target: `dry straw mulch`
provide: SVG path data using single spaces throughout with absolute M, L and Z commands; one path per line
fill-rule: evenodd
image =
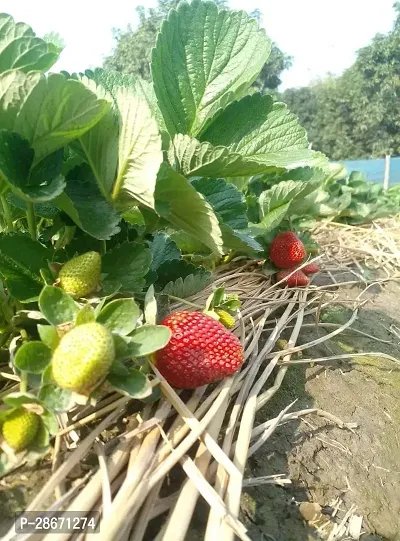
M 61 429 L 55 441 L 52 476 L 30 505 L 28 510 L 100 510 L 101 514 L 99 541 L 142 541 L 150 520 L 165 514 L 155 541 L 184 541 L 198 500 L 201 495 L 210 506 L 204 533 L 204 541 L 233 541 L 235 536 L 244 541 L 250 541 L 246 528 L 239 518 L 240 502 L 243 487 L 270 483 L 283 484 L 291 482 L 282 475 L 245 479 L 246 460 L 264 445 L 279 425 L 310 415 L 317 415 L 344 429 L 354 430 L 355 426 L 317 408 L 296 411 L 292 402 L 277 416 L 255 427 L 256 413 L 277 393 L 291 365 L 298 363 L 321 363 L 348 356 L 294 359 L 293 354 L 312 347 L 337 335 L 352 325 L 363 302 L 362 292 L 348 321 L 345 325 L 330 325 L 330 333 L 309 343 L 301 343 L 299 339 L 305 315 L 313 315 L 317 324 L 320 311 L 333 302 L 340 283 L 362 283 L 367 289 L 372 284 L 400 278 L 400 221 L 388 220 L 363 227 L 353 227 L 330 223 L 322 223 L 313 235 L 322 244 L 322 256 L 315 258 L 321 265 L 328 284 L 319 287 L 312 285 L 305 289 L 282 289 L 263 273 L 260 265 L 240 259 L 218 269 L 213 284 L 205 291 L 188 301 L 202 306 L 213 288 L 224 284 L 228 291 L 238 292 L 243 303 L 235 333 L 244 345 L 245 361 L 239 373 L 215 385 L 199 388 L 191 393 L 180 393 L 171 388 L 154 367 L 154 385 L 159 385 L 163 398 L 126 419 L 126 430 L 109 439 L 101 437 L 124 416 L 129 399 L 115 395 L 108 395 L 94 407 L 80 407 L 68 415 L 60 416 Z M 349 530 L 362 526 L 353 509 L 329 534 L 330 541 L 349 537 Z M 90 451 L 98 457 L 91 471 L 71 485 L 66 483 L 67 476 Z M 184 483 L 170 483 L 169 473 L 175 465 L 184 471 Z M 286 349 L 277 351 L 276 343 L 284 329 L 292 330 Z M 381 270 L 381 278 L 372 281 L 367 279 L 363 269 L 373 266 Z M 371 351 L 362 355 L 378 355 L 399 363 L 395 358 Z M 70 539 L 68 534 L 56 536 L 58 541 Z M 53 535 L 42 537 L 52 541 Z M 183 307 L 175 304 L 172 309 Z

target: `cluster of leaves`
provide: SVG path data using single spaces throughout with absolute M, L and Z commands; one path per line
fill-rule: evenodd
M 60 49 L 36 37 L 30 28 L 6 15 L 1 15 L 0 132 L 0 173 L 5 231 L 29 232 L 33 242 L 21 235 L 0 237 L 0 273 L 9 292 L 21 302 L 33 302 L 50 278 L 46 269 L 48 260 L 62 262 L 74 254 L 92 249 L 104 252 L 105 291 L 115 288 L 121 293 L 139 293 L 153 282 L 157 290 L 191 295 L 203 287 L 210 276 L 205 268 L 192 266 L 203 262 L 212 266 L 220 256 L 232 250 L 253 255 L 262 249 L 247 233 L 248 224 L 245 198 L 231 180 L 278 170 L 286 173 L 300 165 L 326 164 L 325 157 L 309 149 L 305 131 L 282 103 L 274 103 L 271 97 L 252 92 L 251 87 L 269 56 L 272 43 L 245 12 L 219 11 L 214 3 L 196 0 L 191 4 L 181 3 L 163 23 L 152 58 L 152 84 L 130 76 L 98 69 L 80 74 L 42 74 L 57 60 Z M 216 39 L 215 27 L 224 29 Z
M 151 392 L 145 357 L 166 344 L 170 332 L 156 324 L 157 299 L 192 296 L 210 282 L 212 268 L 223 256 L 235 253 L 258 257 L 264 252 L 256 225 L 250 226 L 247 199 L 241 189 L 267 176 L 276 175 L 296 184 L 298 178 L 307 194 L 319 167 L 327 167 L 326 157 L 309 149 L 306 133 L 283 103 L 275 103 L 271 97 L 254 92 L 253 85 L 270 54 L 271 43 L 255 19 L 242 12 L 219 10 L 214 2 L 195 0 L 189 4 L 183 1 L 163 22 L 151 59 L 152 82 L 101 69 L 79 73 L 47 73 L 61 52 L 60 42 L 39 39 L 25 23 L 16 23 L 10 15 L 0 14 L 0 197 L 2 220 L 0 238 L 1 315 L 0 342 L 8 364 L 21 380 L 21 393 L 7 395 L 8 407 L 34 408 L 44 421 L 40 449 L 47 449 L 48 438 L 56 429 L 43 418 L 68 409 L 80 398 L 57 387 L 51 377 L 51 358 L 61 336 L 73 327 L 94 320 L 108 327 L 113 334 L 117 356 L 100 394 L 112 388 L 136 398 L 146 398 Z M 76 255 L 92 250 L 102 253 L 101 288 L 88 299 L 73 300 L 56 285 L 59 266 Z M 262 221 L 282 207 L 300 195 L 295 187 L 282 204 L 279 194 L 264 196 Z M 212 303 L 234 312 L 239 300 L 219 293 Z
M 381 184 L 367 181 L 364 174 L 354 170 L 350 175 L 343 178 L 330 178 L 319 190 L 305 198 L 296 210 L 299 214 L 299 224 L 310 225 L 317 220 L 324 219 L 330 219 L 334 221 L 355 224 L 365 223 L 380 218 L 395 215 L 399 212 L 400 204 L 400 191 L 399 186 L 394 186 L 388 190 L 384 189 Z
M 295 168 L 289 171 L 277 168 L 267 173 L 252 176 L 242 187 L 246 199 L 248 219 L 249 219 L 247 234 L 256 240 L 263 248 L 262 258 L 265 258 L 269 251 L 270 243 L 278 232 L 293 229 L 299 229 L 299 217 L 303 218 L 300 208 L 303 203 L 309 196 L 318 192 L 327 180 L 334 176 L 337 168 L 331 164 L 328 168 L 312 167 L 307 166 Z M 307 239 L 306 246 L 311 254 L 311 241 Z
M 345 168 L 339 164 L 330 163 L 329 170 L 306 168 L 300 168 L 287 172 L 254 176 L 244 189 L 248 206 L 249 224 L 249 231 L 266 249 L 277 231 L 291 229 L 298 231 L 312 230 L 320 220 L 329 220 L 353 224 L 365 223 L 375 219 L 398 214 L 400 206 L 400 188 L 396 185 L 385 191 L 381 184 L 367 181 L 362 173 L 354 171 L 348 176 Z M 312 252 L 312 241 L 308 238 L 304 241 L 310 253 Z
M 400 47 L 400 2 L 394 4 L 396 16 L 392 31 L 385 35 L 377 34 L 370 44 L 358 51 L 355 63 L 339 77 L 330 76 L 307 87 L 289 89 L 282 93 L 281 97 L 298 116 L 301 122 L 306 128 L 314 149 L 323 151 L 332 159 L 338 160 L 355 159 L 366 157 L 380 157 L 386 154 L 400 155 L 400 120 L 398 104 L 400 85 L 399 51 Z
M 11 367 L 21 380 L 21 391 L 7 394 L 3 401 L 7 408 L 0 413 L 0 424 L 6 420 L 8 415 L 17 408 L 24 407 L 40 416 L 40 431 L 22 454 L 10 452 L 0 456 L 0 476 L 23 461 L 32 462 L 48 452 L 50 437 L 58 432 L 58 425 L 55 415 L 70 410 L 77 404 L 86 404 L 89 398 L 59 387 L 52 378 L 52 356 L 62 337 L 74 327 L 95 321 L 105 326 L 112 334 L 116 353 L 114 361 L 105 381 L 90 395 L 90 400 L 94 402 L 113 390 L 136 399 L 156 400 L 159 396 L 159 391 L 153 390 L 148 375 L 149 368 L 146 357 L 167 344 L 170 338 L 170 331 L 166 326 L 156 324 L 157 314 L 157 305 L 154 295 L 154 289 L 152 285 L 145 297 L 143 313 L 133 298 L 92 297 L 88 300 L 78 302 L 58 287 L 48 285 L 42 289 L 38 302 L 38 310 L 19 311 L 10 325 L 16 332 L 23 322 L 26 333 L 16 333 L 9 346 Z M 29 334 L 29 341 L 25 338 Z

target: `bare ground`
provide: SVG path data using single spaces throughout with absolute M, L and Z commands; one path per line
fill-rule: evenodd
M 274 539 L 278 541 L 304 541 L 318 538 L 317 528 L 331 520 L 328 515 L 320 514 L 314 522 L 308 523 L 300 515 L 298 503 L 303 502 L 317 502 L 328 514 L 333 501 L 339 497 L 342 501 L 338 515 L 338 522 L 354 503 L 357 507 L 356 514 L 364 516 L 362 540 L 400 540 L 400 367 L 379 357 L 356 357 L 351 361 L 336 361 L 328 365 L 300 365 L 289 370 L 283 385 L 273 401 L 259 413 L 257 421 L 264 422 L 297 398 L 294 410 L 316 407 L 326 410 L 347 422 L 357 422 L 359 426 L 354 432 L 341 429 L 320 418 L 308 417 L 303 421 L 282 426 L 259 452 L 249 460 L 247 477 L 256 477 L 284 472 L 293 482 L 285 487 L 266 485 L 245 490 L 242 500 L 242 512 L 253 540 Z M 362 309 L 354 327 L 390 343 L 381 343 L 350 331 L 303 354 L 308 357 L 322 357 L 354 352 L 380 351 L 400 358 L 399 339 L 389 330 L 393 324 L 400 328 L 400 285 L 390 282 L 382 291 L 379 286 L 367 292 L 368 302 Z M 348 318 L 348 301 L 354 300 L 362 290 L 358 287 L 342 289 L 338 308 L 322 315 L 326 322 L 344 323 Z M 315 326 L 302 329 L 300 341 L 306 343 L 330 331 Z

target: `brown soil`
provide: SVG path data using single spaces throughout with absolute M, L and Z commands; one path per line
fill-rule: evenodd
M 299 366 L 289 370 L 280 391 L 258 416 L 258 423 L 267 420 L 297 398 L 293 411 L 315 406 L 325 410 L 348 422 L 356 422 L 360 426 L 353 432 L 336 427 L 323 419 L 309 416 L 303 421 L 282 426 L 259 452 L 249 460 L 247 478 L 284 472 L 294 483 L 283 488 L 271 485 L 250 488 L 245 491 L 242 502 L 243 518 L 247 519 L 250 537 L 255 541 L 272 538 L 278 541 L 304 541 L 318 538 L 316 528 L 327 522 L 329 517 L 323 515 L 313 525 L 302 520 L 298 506 L 300 502 L 316 502 L 323 507 L 328 506 L 338 497 L 343 501 L 338 516 L 340 520 L 354 503 L 357 507 L 356 514 L 364 516 L 362 540 L 400 540 L 400 367 L 379 357 L 355 357 L 351 362 L 345 361 L 311 367 Z M 383 340 L 390 340 L 390 344 L 381 343 L 350 331 L 309 351 L 303 353 L 308 357 L 322 357 L 352 352 L 380 351 L 400 358 L 399 340 L 389 331 L 391 324 L 400 327 L 400 285 L 391 282 L 382 291 L 380 287 L 366 293 L 370 301 L 362 308 L 354 327 Z M 322 315 L 327 322 L 344 323 L 349 317 L 347 301 L 355 299 L 361 292 L 359 287 L 343 289 L 337 308 Z M 305 327 L 301 334 L 300 343 L 305 343 L 333 330 Z

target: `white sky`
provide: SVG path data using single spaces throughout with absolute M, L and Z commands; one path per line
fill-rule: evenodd
M 312 80 L 329 72 L 339 74 L 353 63 L 357 49 L 366 45 L 377 32 L 386 33 L 391 29 L 394 18 L 393 0 L 230 0 L 229 4 L 231 8 L 251 11 L 258 7 L 264 14 L 263 24 L 269 36 L 287 53 L 294 57 L 293 67 L 284 73 L 282 89 L 289 87 L 306 85 Z M 28 23 L 39 36 L 51 31 L 59 32 L 67 44 L 54 70 L 81 71 L 90 67 L 101 66 L 103 58 L 109 54 L 113 47 L 112 28 L 124 28 L 130 23 L 134 28 L 138 21 L 135 10 L 136 5 L 155 6 L 157 0 L 95 0 L 68 0 L 61 2 L 50 0 L 0 0 L 0 11 L 11 14 L 16 20 Z

